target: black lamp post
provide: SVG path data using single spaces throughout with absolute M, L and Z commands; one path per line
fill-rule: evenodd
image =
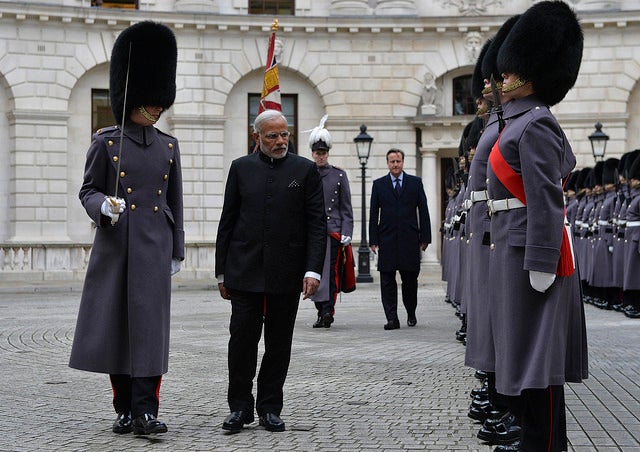
M 602 125 L 599 121 L 595 125 L 595 131 L 588 137 L 591 143 L 592 151 L 595 162 L 603 160 L 605 155 L 607 141 L 609 140 L 609 136 L 606 133 L 602 132 Z
M 365 182 L 366 170 L 366 166 L 370 153 L 371 145 L 373 138 L 366 133 L 367 128 L 364 124 L 360 126 L 360 134 L 353 139 L 356 145 L 357 153 L 361 166 L 362 192 L 362 217 L 361 239 L 360 246 L 358 250 L 358 275 L 355 281 L 359 283 L 370 282 L 374 282 L 370 272 L 370 252 L 367 240 L 366 227 L 367 229 L 366 216 L 366 187 Z

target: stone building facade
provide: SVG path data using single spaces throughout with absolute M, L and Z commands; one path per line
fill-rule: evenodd
M 212 278 L 216 229 L 221 210 L 226 173 L 232 160 L 248 152 L 249 94 L 260 92 L 270 26 L 276 16 L 249 14 L 249 0 L 132 0 L 136 8 L 114 8 L 92 0 L 70 0 L 0 1 L 0 161 L 0 281 L 24 280 L 81 279 L 88 261 L 94 230 L 77 197 L 92 131 L 92 90 L 108 90 L 109 56 L 117 33 L 140 20 L 162 21 L 174 30 L 178 43 L 177 98 L 157 127 L 180 139 L 184 179 L 187 255 L 180 277 L 195 279 Z M 351 182 L 356 221 L 354 243 L 361 241 L 361 212 L 360 167 L 353 140 L 363 123 L 374 140 L 367 165 L 366 196 L 367 207 L 372 179 L 386 174 L 385 152 L 391 147 L 400 147 L 407 155 L 404 169 L 423 178 L 431 213 L 434 243 L 423 256 L 426 262 L 438 263 L 440 251 L 439 236 L 443 200 L 442 177 L 446 163 L 456 155 L 462 129 L 473 117 L 467 114 L 456 114 L 455 81 L 470 75 L 480 49 L 510 15 L 521 13 L 535 2 L 526 0 L 294 0 L 294 15 L 279 15 L 278 60 L 282 95 L 296 95 L 295 128 L 299 154 L 310 157 L 305 134 L 326 113 L 334 142 L 330 162 L 347 170 Z M 610 137 L 606 156 L 617 156 L 640 145 L 640 88 L 640 8 L 634 0 L 570 0 L 582 22 L 585 35 L 584 58 L 576 85 L 554 110 L 578 154 L 578 166 L 594 164 L 588 137 L 598 120 Z

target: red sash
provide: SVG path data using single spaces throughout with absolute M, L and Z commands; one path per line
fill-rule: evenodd
M 353 256 L 353 252 L 351 244 L 345 245 L 339 245 L 336 261 L 331 264 L 334 265 L 335 275 L 336 291 L 333 302 L 335 303 L 338 291 L 339 292 L 349 293 L 354 291 L 356 287 L 355 266 Z M 342 238 L 340 233 L 335 232 L 327 234 L 338 242 Z
M 500 136 L 493 147 L 489 157 L 489 161 L 492 169 L 497 178 L 505 187 L 510 192 L 519 200 L 526 205 L 526 200 L 523 181 L 521 176 L 512 168 L 504 158 L 499 148 Z M 567 227 L 563 227 L 563 232 L 559 258 L 556 275 L 561 276 L 569 276 L 574 273 L 575 267 L 572 246 Z M 565 208 L 565 220 L 566 218 L 566 206 Z

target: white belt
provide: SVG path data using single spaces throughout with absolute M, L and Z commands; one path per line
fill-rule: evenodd
M 626 227 L 640 227 L 640 221 L 627 221 L 626 223 Z
M 604 220 L 598 220 L 598 225 L 605 226 L 609 225 L 610 223 L 608 221 Z
M 627 223 L 627 221 L 625 220 L 618 220 L 618 225 L 622 226 L 624 227 Z
M 482 190 L 480 191 L 474 191 L 470 192 L 470 200 L 473 202 L 484 201 L 488 200 L 488 194 L 486 190 Z
M 581 227 L 583 226 L 583 222 L 580 220 L 575 220 L 574 222 L 575 226 Z
M 516 198 L 506 198 L 508 199 L 494 200 L 488 200 L 487 203 L 489 209 L 491 213 L 526 207 L 526 205 Z

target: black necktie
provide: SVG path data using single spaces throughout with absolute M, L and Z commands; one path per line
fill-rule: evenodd
M 399 196 L 401 188 L 400 181 L 397 177 L 395 180 L 395 191 Z

